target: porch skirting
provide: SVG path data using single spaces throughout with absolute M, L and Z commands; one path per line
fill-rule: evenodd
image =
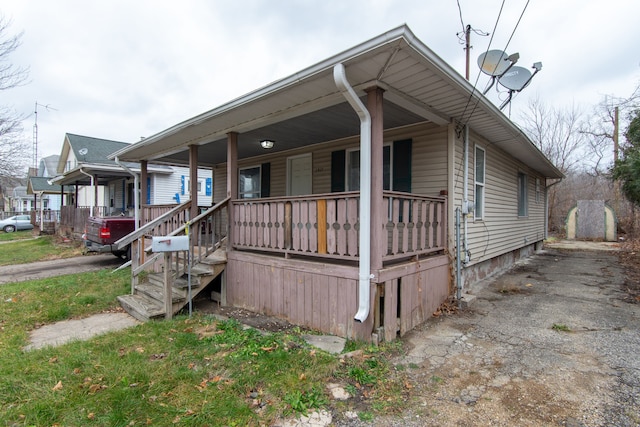
M 419 260 L 400 263 L 375 272 L 370 288 L 370 314 L 366 321 L 361 323 L 353 319 L 358 307 L 358 265 L 344 265 L 296 259 L 289 259 L 241 251 L 228 251 L 225 287 L 227 304 L 284 319 L 294 324 L 346 338 L 366 341 L 379 340 L 393 340 L 398 334 L 402 335 L 431 317 L 441 303 L 447 299 L 450 289 L 450 272 L 448 255 L 438 255 Z

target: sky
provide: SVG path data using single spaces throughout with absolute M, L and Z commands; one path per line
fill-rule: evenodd
M 465 52 L 459 36 L 466 24 L 472 26 L 470 81 L 483 90 L 489 79 L 478 70 L 477 57 L 486 50 L 497 49 L 521 55 L 517 65 L 530 69 L 535 61 L 544 65 L 525 90 L 517 94 L 504 112 L 515 119 L 531 99 L 539 98 L 545 105 L 560 109 L 574 107 L 589 109 L 607 96 L 628 97 L 640 83 L 640 0 L 389 0 L 169 0 L 0 0 L 0 14 L 11 22 L 8 36 L 22 32 L 22 44 L 9 59 L 16 66 L 29 68 L 28 84 L 1 93 L 0 105 L 8 106 L 24 116 L 24 137 L 33 146 L 33 129 L 37 119 L 37 159 L 61 152 L 65 133 L 69 133 L 133 143 L 323 60 L 400 25 L 407 24 L 416 36 L 463 76 L 465 71 Z M 499 106 L 507 92 L 491 89 L 487 96 Z

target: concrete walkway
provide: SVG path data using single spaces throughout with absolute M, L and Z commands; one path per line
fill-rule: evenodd
M 100 334 L 112 331 L 119 330 L 141 323 L 127 313 L 100 313 L 86 318 L 73 320 L 68 320 L 46 325 L 38 329 L 33 330 L 30 337 L 31 343 L 23 349 L 28 350 L 37 349 L 49 346 L 55 346 L 76 340 L 85 340 Z

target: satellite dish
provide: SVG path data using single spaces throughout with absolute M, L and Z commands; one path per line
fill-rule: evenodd
M 88 149 L 86 148 L 82 148 L 78 150 L 78 152 L 79 154 L 84 156 L 85 155 L 88 153 Z
M 499 50 L 490 50 L 479 55 L 477 62 L 482 72 L 491 76 L 500 76 L 512 65 L 507 54 L 503 51 Z
M 527 69 L 523 67 L 515 66 L 502 76 L 498 78 L 498 82 L 503 86 L 511 91 L 515 91 L 517 92 L 523 90 L 527 86 L 531 79 L 532 73 Z

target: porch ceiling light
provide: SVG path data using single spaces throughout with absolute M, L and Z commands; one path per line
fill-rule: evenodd
M 261 147 L 265 149 L 269 149 L 273 148 L 274 144 L 274 141 L 270 140 L 262 140 L 260 143 Z

